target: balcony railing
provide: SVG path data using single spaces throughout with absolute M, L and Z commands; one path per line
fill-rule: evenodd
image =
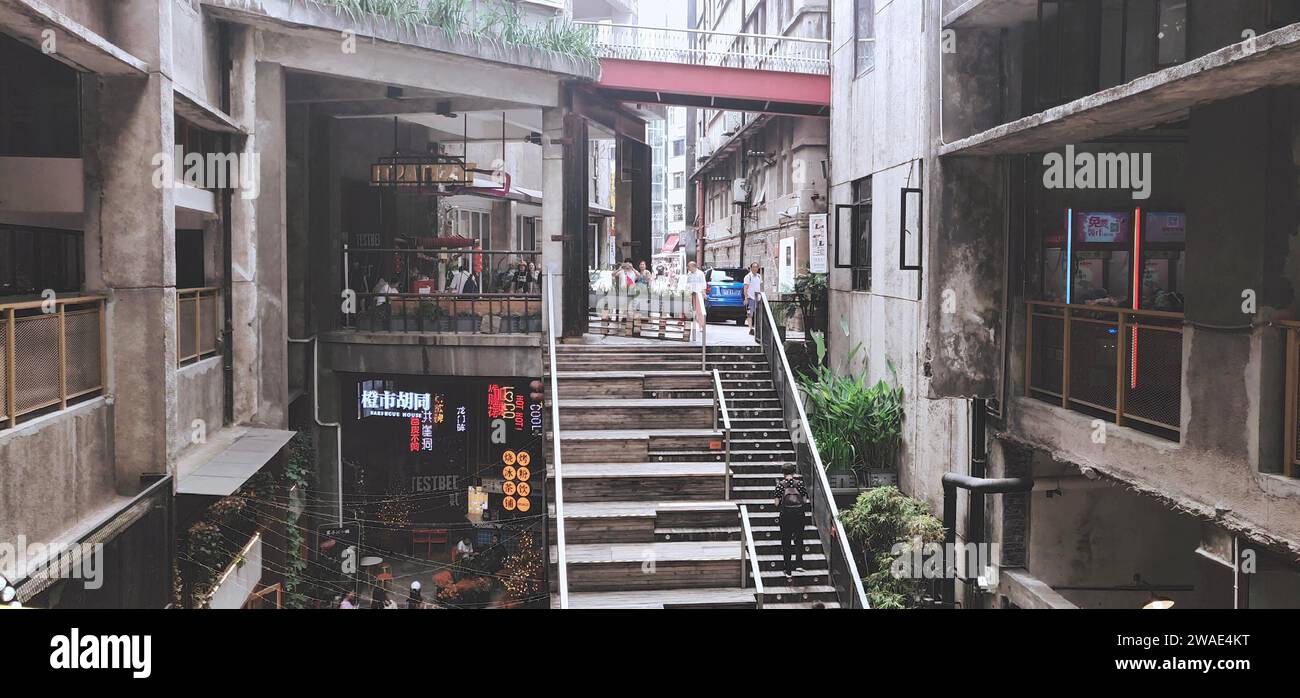
M 1290 477 L 1300 477 L 1300 322 L 1282 322 L 1286 335 L 1286 373 L 1284 410 L 1285 424 L 1285 432 L 1283 472 Z
M 221 290 L 216 287 L 177 289 L 177 366 L 183 366 L 218 354 L 222 325 Z
M 1125 309 L 1101 306 L 1029 301 L 1027 314 L 1026 383 L 1028 396 L 1046 400 L 1075 411 L 1110 414 L 1117 425 L 1152 428 L 1160 436 L 1177 439 L 1181 432 L 1182 313 Z
M 819 75 L 830 75 L 830 41 L 825 39 L 736 33 L 589 22 L 577 22 L 594 30 L 599 54 L 605 58 L 738 68 Z
M 81 296 L 68 298 L 0 304 L 0 426 L 11 429 L 23 416 L 55 408 L 63 409 L 73 402 L 102 392 L 106 373 L 104 352 L 105 298 L 100 296 Z
M 479 334 L 542 334 L 542 305 L 539 269 L 540 253 L 529 251 L 488 251 L 453 248 L 419 249 L 345 249 L 344 261 L 351 297 L 343 300 L 342 328 L 371 332 Z

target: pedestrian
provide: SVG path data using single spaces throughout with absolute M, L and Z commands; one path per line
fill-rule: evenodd
M 803 531 L 805 524 L 805 509 L 809 500 L 807 490 L 801 478 L 796 477 L 794 464 L 788 463 L 782 467 L 782 475 L 777 481 L 773 495 L 779 515 L 784 572 L 788 580 L 793 578 L 794 571 L 804 571 L 803 562 Z M 795 566 L 792 568 L 792 555 L 795 559 Z
M 411 583 L 410 590 L 406 605 L 406 609 L 419 609 L 424 608 L 421 589 L 421 583 L 417 580 Z
M 754 321 L 758 297 L 763 289 L 763 279 L 760 268 L 757 262 L 752 262 L 749 266 L 749 272 L 744 278 L 744 296 L 747 313 L 747 324 L 750 335 L 754 334 Z
M 699 334 L 703 342 L 703 328 L 707 320 L 705 298 L 707 287 L 707 280 L 704 272 L 698 268 L 696 261 L 692 260 L 687 263 L 687 271 L 685 281 L 686 288 L 692 295 L 691 300 L 695 315 L 696 321 L 692 334 Z
M 355 591 L 348 591 L 345 595 L 339 606 L 340 610 L 349 610 L 358 609 L 357 600 L 357 596 Z
M 372 594 L 370 609 L 396 609 L 398 604 L 389 598 L 386 589 L 382 586 L 376 586 Z

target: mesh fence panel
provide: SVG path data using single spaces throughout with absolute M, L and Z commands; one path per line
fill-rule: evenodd
M 96 309 L 82 311 L 67 311 L 65 316 L 66 368 L 67 392 L 72 395 L 102 387 L 100 346 L 101 334 L 99 313 Z
M 1071 318 L 1070 357 L 1070 381 L 1069 398 L 1111 410 L 1116 407 L 1116 363 L 1118 359 L 1118 349 L 1116 338 L 1117 323 L 1087 319 Z
M 1033 341 L 1032 362 L 1030 377 L 1030 385 L 1033 389 L 1060 394 L 1062 387 L 1062 376 L 1064 355 L 1063 346 L 1063 322 L 1061 317 L 1036 316 L 1033 319 Z
M 197 343 L 199 354 L 205 354 L 214 353 L 217 349 L 218 326 L 217 321 L 220 296 L 215 294 L 203 295 L 199 300 L 199 317 L 200 335 Z
M 57 314 L 46 313 L 36 316 L 17 318 L 15 326 L 15 387 L 16 413 L 19 414 L 59 402 L 58 333 L 59 319 Z
M 1182 338 L 1181 327 L 1167 322 L 1159 322 L 1143 318 L 1141 326 L 1127 330 L 1128 352 L 1125 381 L 1126 396 L 1125 414 L 1147 420 L 1174 430 L 1180 429 L 1181 415 Z
M 0 318 L 0 419 L 5 419 L 9 416 L 8 393 L 8 321 Z
M 196 347 L 195 314 L 197 310 L 197 299 L 193 297 L 183 297 L 178 298 L 178 320 L 177 337 L 178 355 L 180 362 L 193 358 L 196 354 Z

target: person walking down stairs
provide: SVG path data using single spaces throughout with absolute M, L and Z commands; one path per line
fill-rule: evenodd
M 779 521 L 784 569 L 787 579 L 791 579 L 796 571 L 804 572 L 803 561 L 803 536 L 806 507 L 809 500 L 807 489 L 801 478 L 796 477 L 794 463 L 786 463 L 782 469 L 782 475 L 777 481 L 774 491 L 774 499 L 779 512 Z M 791 555 L 795 558 L 795 567 L 792 567 Z

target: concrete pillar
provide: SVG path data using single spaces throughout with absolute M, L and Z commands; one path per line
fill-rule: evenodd
M 539 248 L 542 252 L 542 268 L 550 283 L 555 285 L 554 293 L 555 305 L 553 310 L 556 323 L 563 328 L 561 288 L 562 284 L 563 243 L 561 239 L 564 232 L 563 222 L 564 150 L 562 143 L 566 110 L 561 108 L 543 109 L 543 206 Z M 543 320 L 547 332 L 552 332 L 545 314 Z M 545 298 L 551 292 L 544 283 L 542 290 Z
M 255 122 L 255 147 L 260 163 L 259 195 L 256 201 L 256 261 L 255 284 L 257 295 L 256 313 L 258 330 L 260 367 L 258 386 L 258 409 L 252 421 L 257 424 L 278 427 L 287 426 L 288 398 L 287 250 L 286 199 L 286 112 L 283 69 L 281 65 L 258 62 L 256 71 Z
M 246 423 L 257 413 L 259 400 L 258 389 L 260 368 L 257 317 L 256 267 L 257 263 L 257 201 L 237 195 L 232 197 L 231 252 L 231 292 L 232 334 L 227 339 L 232 348 L 234 397 L 233 416 L 235 423 Z M 254 126 L 256 118 L 256 75 L 255 30 L 241 27 L 231 27 L 231 116 L 245 126 Z M 242 140 L 242 156 L 251 158 L 258 150 L 255 135 Z M 260 189 L 259 194 L 264 195 L 266 190 Z
M 176 381 L 175 215 L 173 189 L 154 185 L 158 154 L 170 157 L 174 141 L 174 109 L 171 73 L 171 0 L 134 0 L 112 4 L 110 11 L 118 44 L 151 65 L 148 77 L 99 77 L 94 110 L 86 112 L 88 121 L 97 121 L 92 142 L 87 142 L 87 245 L 98 243 L 98 275 L 88 275 L 88 287 L 110 294 L 107 330 L 108 383 L 114 404 L 115 472 L 117 493 L 130 496 L 141 491 L 141 475 L 170 471 L 169 438 L 175 429 Z
M 619 263 L 633 256 L 632 240 L 634 182 L 624 180 L 624 174 L 634 162 L 628 139 L 620 136 L 615 141 L 614 205 L 615 213 L 614 221 L 616 237 L 616 262 Z

